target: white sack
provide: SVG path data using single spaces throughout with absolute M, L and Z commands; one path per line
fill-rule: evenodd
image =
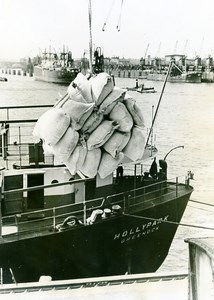
M 69 114 L 68 114 L 61 109 L 62 108 L 53 107 L 40 116 L 35 126 L 33 131 L 33 135 L 40 138 L 46 142 L 48 144 L 54 145 L 55 144 L 59 141 L 66 131 L 69 126 L 71 121 L 70 118 Z
M 52 146 L 53 148 L 54 154 L 56 157 L 58 162 L 64 163 L 68 158 L 74 150 L 77 145 L 79 137 L 79 133 L 76 131 L 71 127 L 70 126 L 62 137 L 56 144 Z
M 111 136 L 113 134 L 114 130 L 118 128 L 119 125 L 115 122 L 114 121 L 104 120 L 89 136 L 87 142 L 87 146 L 88 150 L 92 150 L 92 149 L 101 147 Z
M 144 127 L 144 120 L 143 115 L 140 108 L 138 106 L 135 100 L 130 96 L 126 94 L 125 98 L 123 102 L 125 105 L 127 109 L 131 115 L 133 119 L 135 125 L 142 127 Z
M 126 91 L 123 89 L 116 87 L 115 86 L 111 93 L 107 96 L 99 107 L 99 111 L 101 111 L 105 114 L 103 115 L 108 115 L 114 107 L 118 102 L 122 102 L 125 96 Z
M 123 152 L 121 152 L 114 158 L 108 153 L 104 151 L 103 151 L 100 163 L 98 170 L 98 172 L 101 178 L 105 178 L 106 177 L 116 170 L 116 169 L 124 157 L 124 156 Z
M 142 159 L 144 151 L 145 143 L 145 135 L 143 129 L 140 127 L 134 126 L 132 129 L 131 136 L 129 141 L 127 145 L 123 150 L 124 155 L 131 159 L 133 161 L 139 160 Z
M 92 103 L 93 101 L 91 88 L 91 84 L 87 78 L 82 73 L 78 73 L 78 74 L 74 80 L 72 81 L 67 90 L 68 93 L 71 100 L 79 102 Z
M 97 111 L 93 111 L 92 113 L 86 121 L 81 129 L 81 132 L 85 134 L 88 134 L 95 130 L 100 124 L 103 120 L 104 117 L 102 112 Z
M 117 131 L 116 130 L 106 143 L 102 146 L 104 150 L 110 154 L 111 156 L 115 158 L 124 148 L 127 144 L 130 138 L 131 134 L 129 133 L 124 133 Z
M 79 166 L 79 171 L 86 176 L 90 178 L 96 177 L 98 168 L 100 162 L 101 154 L 101 149 L 97 148 L 98 149 L 95 149 L 87 151 L 87 152 L 84 162 L 82 166 Z
M 65 164 L 71 174 L 71 175 L 75 175 L 79 168 L 81 168 L 85 160 L 87 152 L 87 148 L 81 145 L 77 145 L 74 151 L 73 152 L 65 162 Z
M 94 104 L 90 103 L 83 103 L 70 100 L 68 100 L 63 104 L 62 108 L 70 117 L 72 122 L 72 126 L 73 126 L 75 130 L 80 130 L 87 119 L 91 114 L 93 112 Z
M 117 122 L 119 125 L 118 130 L 122 132 L 130 132 L 130 131 L 133 126 L 133 121 L 132 117 L 128 111 L 123 103 L 120 102 L 115 105 L 115 106 L 112 110 L 109 116 L 110 119 Z
M 97 106 L 101 104 L 106 97 L 110 94 L 114 87 L 113 78 L 108 74 L 104 72 L 99 74 L 98 74 L 90 78 L 89 82 L 91 83 L 92 95 L 93 99 Z

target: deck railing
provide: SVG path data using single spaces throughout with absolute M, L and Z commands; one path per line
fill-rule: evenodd
M 24 106 L 8 106 L 0 107 L 0 122 L 1 126 L 0 135 L 0 157 L 2 157 L 4 163 L 4 167 L 7 169 L 11 168 L 11 164 L 15 163 L 20 166 L 20 167 L 24 165 L 29 164 L 30 160 L 30 150 L 29 145 L 35 143 L 35 139 L 32 134 L 33 129 L 36 122 L 40 116 L 45 111 L 54 105 L 32 105 L 30 106 L 26 105 Z M 49 156 L 45 156 L 44 161 L 50 162 L 54 161 Z M 23 109 L 25 112 L 25 118 L 23 118 Z M 35 151 L 39 151 L 36 148 Z
M 174 181 L 170 180 L 170 184 L 165 181 L 159 182 L 127 191 L 108 196 L 71 204 L 56 207 L 17 214 L 3 217 L 2 222 L 3 226 L 14 227 L 17 235 L 21 234 L 32 233 L 39 230 L 54 230 L 58 225 L 63 223 L 67 217 L 73 216 L 79 223 L 84 225 L 91 224 L 89 219 L 95 211 L 99 212 L 99 218 L 101 218 L 101 214 L 106 208 L 111 209 L 114 205 L 119 205 L 124 213 L 130 210 L 134 210 L 139 208 L 144 209 L 162 202 L 165 197 L 172 199 L 176 198 L 179 194 L 179 182 L 177 177 Z M 30 191 L 38 189 L 53 188 L 53 186 L 59 186 L 76 183 L 85 180 L 83 179 L 43 186 L 41 186 L 7 191 L 3 192 L 3 196 L 12 193 Z

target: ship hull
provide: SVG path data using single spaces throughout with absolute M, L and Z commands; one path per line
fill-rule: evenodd
M 55 280 L 90 277 L 119 275 L 127 273 L 138 273 L 155 272 L 161 265 L 167 255 L 178 225 L 175 223 L 180 221 L 192 191 L 190 188 L 186 193 L 178 197 L 146 209 L 140 209 L 134 212 L 124 213 L 107 219 L 98 221 L 91 225 L 78 225 L 64 231 L 56 232 L 49 232 L 48 234 L 40 236 L 30 236 L 26 238 L 19 237 L 16 241 L 11 241 L 9 237 L 0 243 L 0 266 L 5 270 L 11 269 L 15 279 L 18 282 L 38 281 L 41 275 L 49 275 Z M 175 222 L 169 225 L 166 221 Z
M 173 76 L 168 76 L 167 80 L 168 82 L 187 83 L 201 83 L 202 81 L 202 74 L 199 72 L 188 72 L 190 73 L 185 73 L 181 75 Z M 164 74 L 153 73 L 147 75 L 147 80 L 158 81 L 164 81 L 166 77 L 166 75 Z
M 35 66 L 34 69 L 34 77 L 36 80 L 48 82 L 53 83 L 65 84 L 69 84 L 72 80 L 74 80 L 79 71 L 78 69 L 67 68 L 53 69 L 47 69 L 43 68 L 40 66 Z

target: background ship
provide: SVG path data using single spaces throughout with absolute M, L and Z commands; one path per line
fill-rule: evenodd
M 44 81 L 53 83 L 68 84 L 75 78 L 79 71 L 79 68 L 75 67 L 73 63 L 72 55 L 73 54 L 69 51 L 62 50 L 64 51 L 59 54 L 55 53 L 51 53 L 51 50 L 48 54 L 47 52 L 43 53 L 43 56 L 39 64 L 34 66 L 34 76 L 36 80 Z
M 178 82 L 185 83 L 201 83 L 202 77 L 202 73 L 200 72 L 194 71 L 190 71 L 188 72 L 183 72 L 178 75 L 173 75 L 173 73 L 169 76 L 167 81 L 170 82 L 175 82 L 180 83 Z M 164 81 L 165 77 L 166 77 L 166 73 L 162 73 L 153 71 L 153 72 L 147 75 L 147 80 L 158 81 Z
M 177 55 L 167 55 L 166 57 L 172 61 L 172 64 L 170 73 L 167 79 L 168 82 L 195 83 L 201 83 L 202 81 L 202 72 L 200 68 L 195 66 L 190 65 L 190 66 L 186 64 L 186 58 L 184 55 L 180 55 L 176 54 Z M 146 77 L 147 80 L 160 81 L 164 81 L 167 73 L 168 67 L 164 66 L 161 65 L 160 59 L 156 58 L 155 65 L 152 69 L 148 70 L 144 70 L 143 72 Z

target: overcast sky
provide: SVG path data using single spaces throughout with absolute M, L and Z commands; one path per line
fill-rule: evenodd
M 214 52 L 214 0 L 124 0 L 121 11 L 121 0 L 91 0 L 92 6 L 92 23 L 93 45 L 101 47 L 104 51 L 104 56 L 114 56 L 139 58 L 145 55 L 146 49 L 149 43 L 147 55 L 162 56 L 175 52 L 185 54 L 191 57 L 198 55 L 204 57 Z M 0 0 L 0 59 L 9 58 L 18 58 L 28 56 L 33 57 L 51 46 L 52 50 L 58 51 L 64 45 L 72 51 L 74 58 L 80 58 L 89 47 L 88 0 Z M 116 28 L 121 17 L 121 24 L 119 33 Z M 102 31 L 103 26 L 106 21 L 105 31 Z

